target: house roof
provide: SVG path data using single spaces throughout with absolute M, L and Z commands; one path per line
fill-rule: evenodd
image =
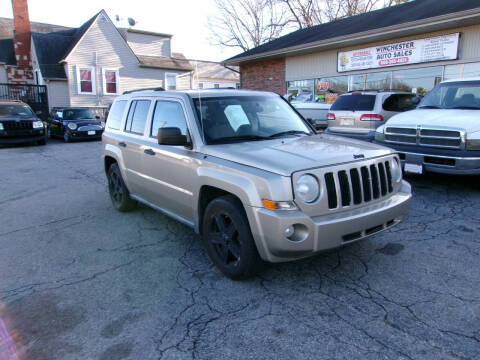
M 1 39 L 0 42 L 0 63 L 4 63 L 7 65 L 17 65 L 16 61 L 14 51 L 13 39 Z
M 334 21 L 303 29 L 293 32 L 223 61 L 228 64 L 238 64 L 242 61 L 277 54 L 288 49 L 299 51 L 316 45 L 321 46 L 322 42 L 358 35 L 360 33 L 370 32 L 380 33 L 387 28 L 397 25 L 406 25 L 410 23 L 467 11 L 473 11 L 480 14 L 480 2 L 476 0 L 413 0 L 405 3 Z
M 227 79 L 238 80 L 239 78 L 238 73 L 225 67 L 221 64 L 217 62 L 204 61 L 198 60 L 189 60 L 198 78 L 208 78 Z
M 143 67 L 160 68 L 176 70 L 189 71 L 193 70 L 193 68 L 188 60 L 184 59 L 164 57 L 158 56 L 153 56 L 137 55 L 141 66 Z
M 43 23 L 37 22 L 31 22 L 31 31 L 41 33 L 47 33 L 70 29 L 72 28 L 68 27 L 57 25 Z M 14 24 L 13 19 L 8 18 L 0 17 L 0 39 L 11 39 L 13 36 Z
M 148 35 L 164 37 L 168 37 L 169 38 L 173 37 L 173 35 L 164 33 L 153 32 L 149 31 L 131 28 L 126 28 L 125 31 L 128 32 L 141 34 Z

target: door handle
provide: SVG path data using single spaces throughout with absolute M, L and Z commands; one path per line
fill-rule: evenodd
M 150 155 L 155 155 L 155 152 L 151 149 L 146 149 L 145 148 L 144 153 Z
M 128 145 L 124 142 L 119 142 L 118 145 L 122 147 L 126 147 Z

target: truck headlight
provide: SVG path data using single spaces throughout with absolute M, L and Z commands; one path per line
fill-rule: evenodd
M 42 121 L 34 121 L 33 124 L 33 129 L 37 129 L 45 127 L 44 126 Z
M 466 145 L 466 149 L 469 150 L 480 150 L 480 132 L 476 132 L 472 134 L 467 134 Z
M 0 131 L 3 131 L 4 130 L 4 126 L 3 123 L 0 122 Z
M 309 174 L 305 174 L 300 177 L 296 182 L 295 189 L 296 193 L 302 201 L 307 203 L 311 203 L 318 199 L 320 192 L 320 186 L 318 180 L 313 176 Z
M 395 157 L 391 163 L 391 172 L 393 180 L 397 183 L 399 183 L 402 179 L 402 172 L 400 164 L 398 159 Z
M 385 137 L 384 132 L 385 127 L 386 126 L 382 125 L 378 127 L 377 128 L 375 132 L 375 140 L 380 142 L 384 142 Z
M 75 123 L 68 123 L 67 127 L 71 130 L 73 130 L 77 129 L 77 124 Z

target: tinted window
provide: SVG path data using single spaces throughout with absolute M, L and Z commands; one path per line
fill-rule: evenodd
M 63 119 L 67 120 L 86 119 L 91 119 L 95 118 L 95 116 L 90 110 L 86 109 L 68 109 L 63 111 Z
M 383 109 L 387 111 L 401 112 L 413 109 L 416 106 L 412 104 L 412 100 L 415 95 L 413 94 L 393 94 L 386 99 L 383 104 Z
M 158 128 L 171 127 L 176 127 L 180 129 L 182 135 L 187 135 L 187 126 L 182 107 L 179 103 L 175 102 L 165 101 L 157 101 L 155 106 L 152 125 L 151 130 L 151 136 L 156 137 L 158 132 Z
M 138 134 L 143 134 L 144 132 L 147 117 L 150 105 L 150 100 L 135 100 L 131 103 L 130 107 L 125 128 L 126 131 Z
M 14 104 L 7 104 L 5 105 L 0 105 L 0 115 L 3 116 L 34 116 L 33 112 L 29 106 L 28 105 Z
M 376 95 L 357 95 L 353 94 L 349 95 L 340 96 L 331 107 L 330 111 L 331 110 L 366 111 L 370 111 L 374 109 Z
M 121 122 L 127 101 L 126 100 L 124 101 L 119 101 L 115 102 L 111 108 L 108 116 L 107 123 L 109 128 L 119 130 L 120 128 Z

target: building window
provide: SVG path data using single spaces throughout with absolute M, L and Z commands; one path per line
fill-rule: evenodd
M 77 89 L 79 94 L 88 94 L 92 95 L 96 94 L 95 87 L 95 68 L 91 67 L 77 66 Z
M 236 83 L 236 89 L 240 89 L 240 83 Z
M 458 78 L 479 77 L 480 75 L 480 63 L 470 63 L 450 65 L 445 66 L 444 76 L 444 80 L 454 79 Z
M 221 86 L 218 84 L 214 84 L 214 88 L 217 89 Z
M 119 94 L 119 71 L 116 69 L 104 69 L 102 70 L 103 76 L 103 86 L 104 94 L 110 94 L 115 95 Z
M 315 101 L 320 103 L 333 104 L 339 95 L 346 93 L 348 90 L 348 76 L 337 76 L 335 77 L 328 77 L 316 79 L 315 84 Z
M 298 101 L 312 101 L 314 92 L 314 79 L 310 80 L 303 80 L 289 81 L 287 84 L 287 92 L 288 96 L 287 97 L 290 101 L 294 99 Z
M 176 90 L 177 84 L 176 85 L 177 74 L 175 73 L 166 73 L 165 76 L 166 90 Z
M 203 83 L 199 83 L 198 86 L 199 89 L 203 89 L 204 84 Z
M 442 77 L 443 68 L 441 65 L 436 67 L 431 67 L 410 69 L 393 71 L 392 75 L 392 88 L 394 89 L 410 91 L 424 97 L 435 85 L 441 81 Z

